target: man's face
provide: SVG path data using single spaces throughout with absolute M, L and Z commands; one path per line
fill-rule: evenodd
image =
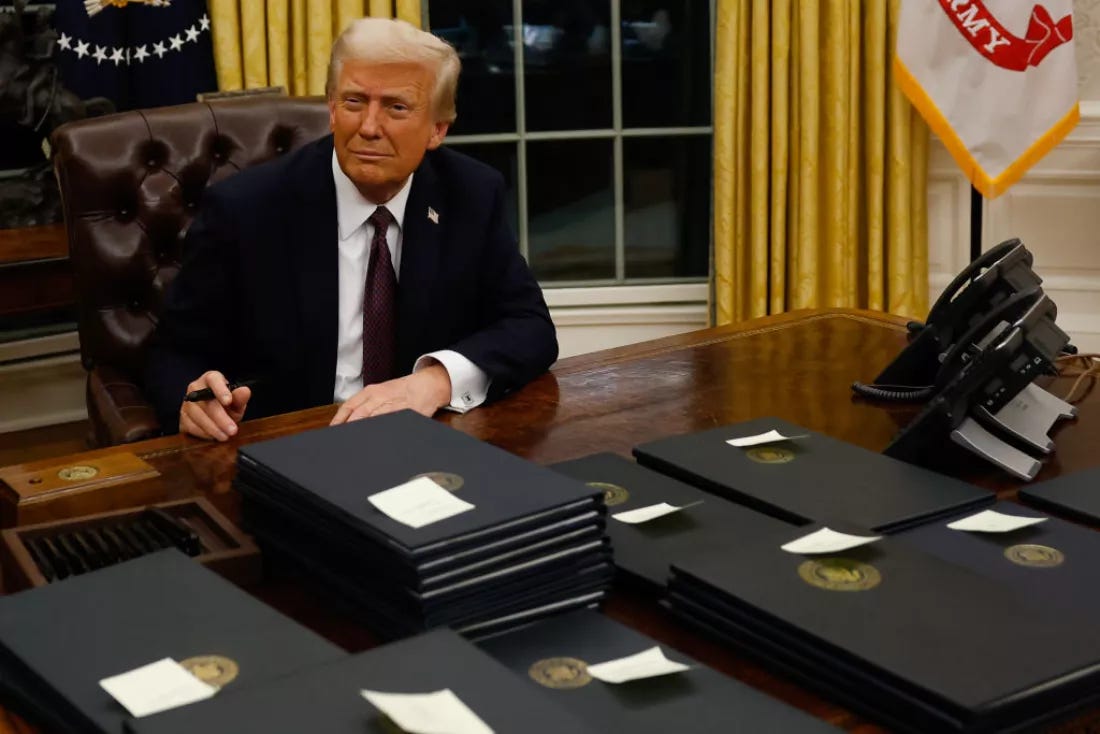
M 431 70 L 415 63 L 374 63 L 348 59 L 343 63 L 336 86 L 328 102 L 336 155 L 341 168 L 367 198 L 377 203 L 384 203 L 397 193 L 420 163 L 426 151 L 437 148 L 445 137 L 449 123 L 436 121 L 432 100 L 435 77 Z

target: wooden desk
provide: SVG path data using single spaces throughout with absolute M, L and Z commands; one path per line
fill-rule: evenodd
M 47 311 L 73 306 L 75 302 L 75 289 L 65 230 L 62 224 L 0 230 L 0 317 Z
M 609 450 L 629 456 L 630 449 L 641 442 L 763 416 L 773 415 L 873 450 L 882 451 L 896 430 L 914 415 L 914 408 L 885 407 L 853 399 L 849 386 L 854 379 L 869 381 L 905 346 L 904 320 L 871 312 L 827 311 L 782 315 L 562 360 L 551 372 L 502 402 L 461 415 L 445 414 L 440 421 L 542 464 Z M 230 485 L 238 445 L 326 425 L 336 409 L 330 406 L 243 424 L 238 437 L 222 445 L 176 436 L 69 457 L 73 461 L 131 450 L 158 470 L 160 476 L 113 487 L 110 493 L 118 506 L 204 494 L 234 519 L 239 519 L 239 502 Z M 605 605 L 604 612 L 706 663 L 851 731 L 870 732 L 880 729 L 695 633 L 676 625 L 649 597 L 617 590 Z M 365 649 L 376 641 L 354 621 L 303 591 L 293 579 L 270 578 L 252 592 L 351 650 Z M 1100 425 L 1100 396 L 1091 391 L 1080 407 L 1080 420 L 1056 429 L 1057 454 L 1040 473 L 1039 480 L 1100 464 L 1100 442 L 1085 427 Z M 1011 498 L 1020 483 L 974 458 L 961 457 L 952 473 Z M 93 511 L 80 494 L 49 503 L 49 515 L 63 517 Z M 1067 391 L 1069 380 L 1055 380 L 1051 388 L 1057 395 Z M 25 730 L 4 727 L 0 721 L 0 734 Z

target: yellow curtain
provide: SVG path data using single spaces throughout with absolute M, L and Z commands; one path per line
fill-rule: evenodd
M 292 96 L 323 95 L 331 44 L 351 20 L 360 17 L 398 17 L 419 27 L 421 23 L 421 0 L 208 0 L 219 90 L 234 90 L 283 85 Z
M 859 307 L 923 318 L 927 309 L 927 167 L 929 130 L 892 81 L 891 63 L 898 12 L 898 0 L 718 0 L 715 51 L 714 205 L 715 209 L 714 299 L 718 325 L 792 309 L 818 307 Z

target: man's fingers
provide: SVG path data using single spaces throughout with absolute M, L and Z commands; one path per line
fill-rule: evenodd
M 240 387 L 232 392 L 232 403 L 227 407 L 230 417 L 234 422 L 238 422 L 242 419 L 251 396 L 251 389 L 248 387 Z
M 222 373 L 215 371 L 211 371 L 205 374 L 207 386 L 210 387 L 216 399 L 223 405 L 228 405 L 232 403 L 233 397 L 229 389 L 227 380 Z
M 375 399 L 368 401 L 352 412 L 348 419 L 349 421 L 381 415 L 393 412 L 407 407 L 402 401 Z
M 371 416 L 374 413 L 367 407 L 362 407 L 349 414 L 345 422 L 350 422 L 360 420 Z
M 340 405 L 336 413 L 330 423 L 330 426 L 340 424 L 345 422 L 350 414 L 352 409 L 348 407 L 347 401 Z
M 356 414 L 362 407 L 372 399 L 375 391 L 370 389 L 365 389 L 358 392 L 342 404 L 338 409 L 329 425 L 334 425 L 346 422 L 353 419 L 352 416 Z
M 189 410 L 185 408 L 181 413 L 180 422 L 180 430 L 198 438 L 208 440 L 217 439 L 218 430 L 209 417 L 200 411 Z
M 369 417 L 375 414 L 380 403 L 377 399 L 369 399 L 361 400 L 359 405 L 352 410 L 346 420 L 351 421 L 358 420 Z
M 209 437 L 197 429 L 186 413 L 181 410 L 179 424 L 179 428 L 180 432 L 202 439 L 208 439 Z
M 211 437 L 221 441 L 227 440 L 229 436 L 236 432 L 235 424 L 219 403 L 215 402 L 189 404 L 184 407 L 184 414 L 188 416 L 195 426 L 206 434 L 206 437 Z

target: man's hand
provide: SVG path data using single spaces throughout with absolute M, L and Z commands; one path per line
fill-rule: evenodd
M 451 381 L 446 369 L 441 364 L 433 364 L 408 376 L 366 386 L 340 406 L 330 425 L 334 425 L 372 416 L 393 412 L 404 409 L 411 409 L 430 418 L 440 407 L 449 404 L 451 397 Z
M 230 392 L 226 378 L 219 371 L 209 371 L 188 385 L 187 392 L 210 388 L 215 396 L 213 400 L 194 402 L 183 401 L 180 413 L 180 431 L 202 439 L 213 439 L 224 442 L 237 433 L 237 425 L 243 416 L 251 394 L 250 387 L 240 387 Z

